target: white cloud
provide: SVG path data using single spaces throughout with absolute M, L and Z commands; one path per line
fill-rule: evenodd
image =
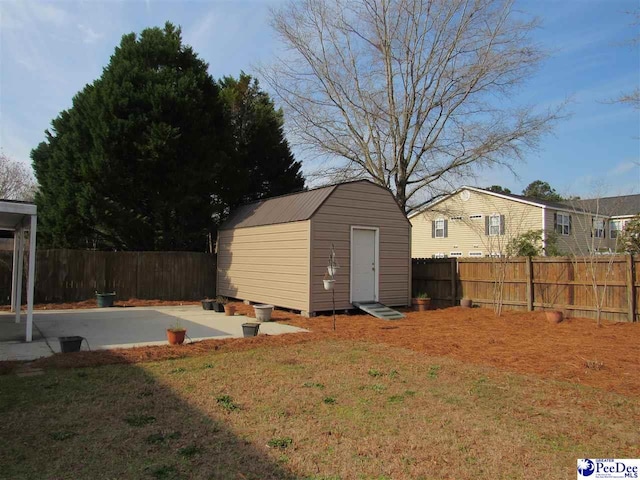
M 616 176 L 625 174 L 637 168 L 640 168 L 640 159 L 633 161 L 634 160 L 625 161 L 621 162 L 608 172 L 608 176 Z
M 103 38 L 105 34 L 98 33 L 91 28 L 82 24 L 78 24 L 77 27 L 82 32 L 83 36 L 83 42 L 86 44 L 90 44 L 95 42 Z
M 32 14 L 41 21 L 45 23 L 53 24 L 57 26 L 62 26 L 68 23 L 70 19 L 69 15 L 63 10 L 49 3 L 45 4 L 41 3 L 33 6 L 35 7 L 31 9 Z
M 187 30 L 184 33 L 185 42 L 192 46 L 197 50 L 198 47 L 206 44 L 206 39 L 209 35 L 213 36 L 217 17 L 216 12 L 210 11 Z

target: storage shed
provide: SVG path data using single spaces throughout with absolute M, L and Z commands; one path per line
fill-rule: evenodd
M 239 207 L 221 227 L 218 233 L 217 250 L 218 256 L 217 291 L 219 295 L 298 310 L 305 316 L 332 309 L 332 292 L 324 289 L 323 282 L 333 244 L 338 267 L 335 277 L 335 307 L 340 310 L 353 308 L 353 302 L 379 302 L 388 306 L 404 306 L 410 304 L 411 272 L 411 225 L 391 194 L 387 189 L 366 180 L 360 180 L 272 198 Z

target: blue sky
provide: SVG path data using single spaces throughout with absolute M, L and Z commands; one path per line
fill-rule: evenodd
M 158 1 L 154 0 L 96 1 L 58 1 L 0 0 L 0 149 L 11 158 L 29 164 L 29 151 L 44 139 L 44 131 L 61 110 L 69 108 L 74 94 L 99 77 L 123 34 L 163 25 L 166 20 L 182 26 L 184 39 L 210 66 L 210 72 L 216 79 L 226 75 L 238 75 L 241 70 L 251 74 L 256 63 L 267 63 L 279 46 L 268 24 L 268 9 L 279 1 Z M 610 104 L 606 101 L 640 85 L 640 46 L 624 45 L 625 40 L 638 36 L 640 28 L 626 12 L 638 9 L 638 0 L 516 0 L 516 7 L 543 20 L 534 37 L 551 55 L 518 95 L 517 101 L 546 107 L 570 99 L 568 110 L 571 116 L 558 124 L 552 134 L 544 138 L 538 150 L 528 154 L 526 162 L 514 164 L 517 178 L 505 169 L 480 172 L 477 185 L 500 184 L 518 194 L 531 180 L 546 180 L 561 193 L 586 196 L 640 193 L 640 112 L 628 106 Z

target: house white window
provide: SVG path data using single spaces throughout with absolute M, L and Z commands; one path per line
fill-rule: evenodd
M 451 251 L 449 255 L 451 257 L 462 257 L 462 251 Z
M 557 234 L 564 235 L 571 235 L 571 216 L 567 214 L 559 213 L 555 213 L 555 230 Z
M 604 238 L 605 236 L 605 223 L 604 219 L 602 219 L 595 217 L 597 218 L 593 218 L 592 223 L 592 233 L 593 237 L 600 238 Z
M 481 251 L 470 251 L 469 254 L 470 257 L 483 257 L 483 252 Z
M 489 236 L 496 236 L 500 235 L 501 231 L 501 216 L 496 214 L 497 215 L 493 215 L 489 216 Z
M 440 259 L 443 258 L 447 258 L 447 255 L 444 253 L 437 253 L 432 255 L 432 258 Z
M 454 217 L 450 217 L 450 220 L 461 220 L 464 218 L 461 216 L 456 216 Z
M 618 237 L 620 233 L 620 232 L 624 230 L 626 225 L 628 222 L 628 220 L 612 220 L 609 222 L 610 238 L 614 239 Z
M 474 214 L 469 216 L 470 219 L 481 219 L 482 217 L 482 215 L 480 214 Z
M 432 238 L 448 238 L 448 221 L 444 219 L 437 219 L 432 222 Z

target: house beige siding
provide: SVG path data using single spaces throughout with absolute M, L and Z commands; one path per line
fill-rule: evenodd
M 386 190 L 368 182 L 357 182 L 339 185 L 318 210 L 311 219 L 312 256 L 311 261 L 311 312 L 332 310 L 332 292 L 324 290 L 322 281 L 326 271 L 332 243 L 334 245 L 337 259 L 340 267 L 336 276 L 335 299 L 337 309 L 347 309 L 352 308 L 350 301 L 350 264 L 351 226 L 375 227 L 379 228 L 379 302 L 392 306 L 402 306 L 410 303 L 410 270 L 411 266 L 410 245 L 410 224 L 390 193 Z
M 456 194 L 434 205 L 432 209 L 426 210 L 410 218 L 412 225 L 412 258 L 429 258 L 433 256 L 457 256 L 470 257 L 474 253 L 479 256 L 503 253 L 510 239 L 530 230 L 538 230 L 543 229 L 542 208 L 499 197 L 470 190 L 462 190 Z M 504 234 L 489 237 L 485 231 L 485 217 L 492 215 L 504 215 Z M 447 220 L 447 238 L 432 238 L 432 222 L 438 219 Z M 464 200 L 463 192 L 468 192 L 468 199 Z
M 592 236 L 592 223 L 595 215 L 571 210 L 563 211 L 547 208 L 545 218 L 546 232 L 555 232 L 555 218 L 554 214 L 562 214 L 571 216 L 571 233 L 567 235 L 556 233 L 558 252 L 564 255 L 569 255 L 588 256 L 592 251 L 606 252 L 615 250 L 615 241 L 610 238 L 609 223 L 609 219 L 604 217 L 605 235 L 603 238 Z
M 218 268 L 217 291 L 220 295 L 305 311 L 309 311 L 309 241 L 310 221 L 306 221 L 224 230 L 219 231 L 217 248 L 218 252 Z

